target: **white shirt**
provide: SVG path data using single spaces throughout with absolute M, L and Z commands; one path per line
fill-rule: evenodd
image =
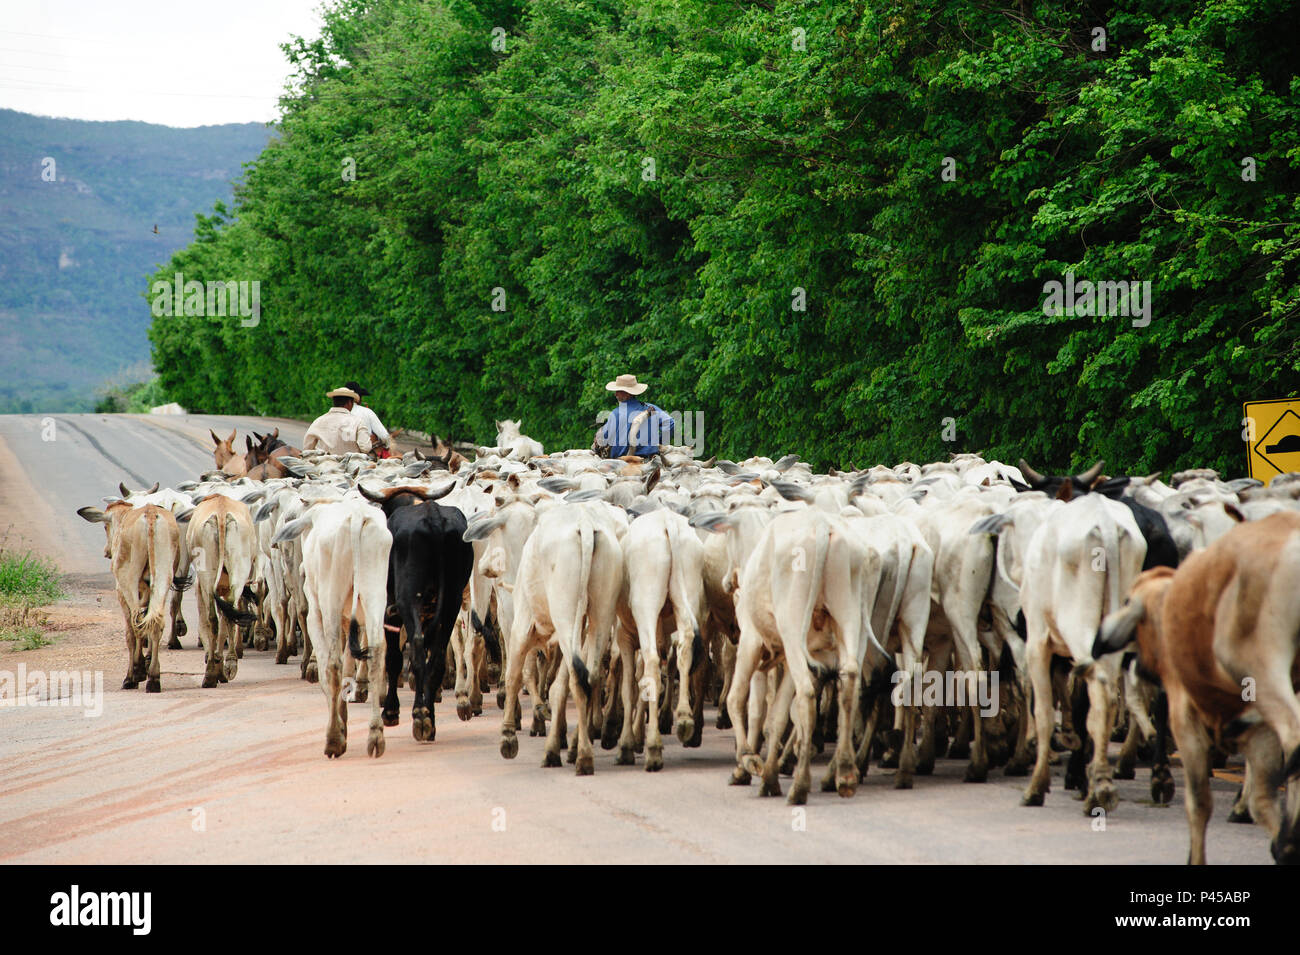
M 373 410 L 366 406 L 354 403 L 352 410 L 352 414 L 363 420 L 370 433 L 378 440 L 385 444 L 389 443 L 390 435 Z

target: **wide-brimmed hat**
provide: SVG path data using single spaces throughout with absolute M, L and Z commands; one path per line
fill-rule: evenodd
M 605 389 L 612 392 L 623 391 L 631 395 L 638 395 L 642 393 L 647 389 L 648 385 L 644 383 L 638 383 L 636 376 L 629 374 L 618 375 L 615 380 L 606 384 Z
M 345 382 L 345 387 L 351 390 L 361 397 L 369 396 L 372 393 L 354 381 Z
M 359 400 L 360 396 L 353 390 L 347 387 L 340 387 L 326 393 L 326 397 L 333 398 L 342 397 L 351 398 L 354 402 Z

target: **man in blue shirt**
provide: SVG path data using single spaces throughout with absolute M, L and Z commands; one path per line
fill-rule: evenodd
M 623 374 L 606 384 L 606 390 L 614 392 L 619 403 L 597 435 L 597 443 L 608 445 L 610 457 L 620 457 L 631 453 L 645 458 L 657 453 L 661 444 L 671 444 L 675 427 L 672 418 L 656 406 L 643 402 L 636 397 L 645 392 L 648 386 L 638 382 L 635 375 Z

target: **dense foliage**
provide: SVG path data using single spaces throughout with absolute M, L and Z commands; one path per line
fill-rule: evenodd
M 930 459 L 966 449 L 1058 468 L 1098 456 L 1134 471 L 1202 464 L 1242 472 L 1241 401 L 1292 393 L 1300 370 L 1299 189 L 1300 8 L 1286 0 L 1064 4 L 934 0 L 722 2 L 715 0 L 335 0 L 320 40 L 286 45 L 295 73 L 279 132 L 237 190 L 235 206 L 201 218 L 196 240 L 159 273 L 203 280 L 260 280 L 263 312 L 255 328 L 222 318 L 159 317 L 150 332 L 166 395 L 193 410 L 315 415 L 329 386 L 359 378 L 390 423 L 490 442 L 493 417 L 522 417 L 526 431 L 549 445 L 586 445 L 591 413 L 611 403 L 603 382 L 626 370 L 652 382 L 648 398 L 668 410 L 704 410 L 706 454 L 798 453 L 820 465 Z M 1125 315 L 1044 314 L 1045 282 L 1151 282 L 1150 324 Z

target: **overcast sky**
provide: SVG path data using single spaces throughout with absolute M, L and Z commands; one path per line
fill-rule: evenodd
M 129 119 L 185 127 L 237 122 L 264 122 L 276 119 L 276 103 L 290 69 L 279 45 L 294 34 L 314 39 L 320 32 L 319 0 L 0 0 L 0 107 L 49 116 L 99 120 Z

